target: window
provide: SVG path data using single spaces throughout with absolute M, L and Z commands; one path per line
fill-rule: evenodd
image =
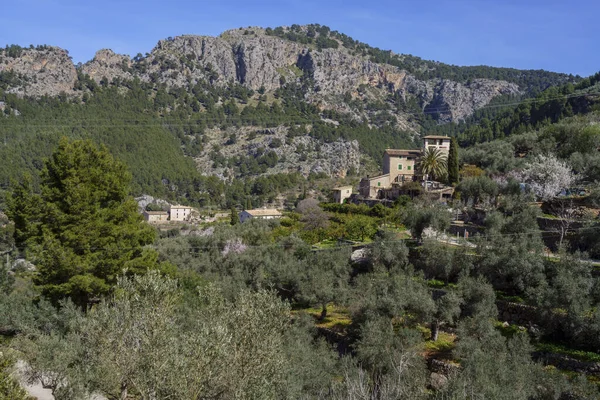
M 381 186 L 381 182 L 377 182 L 377 186 Z
M 402 170 L 402 164 L 399 164 L 398 166 L 398 170 Z
M 407 170 L 411 170 L 411 166 L 409 164 L 407 167 Z

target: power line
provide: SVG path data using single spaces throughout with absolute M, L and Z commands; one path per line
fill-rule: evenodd
M 98 122 L 106 122 L 107 118 L 99 119 L 83 119 L 69 124 L 61 123 L 42 123 L 11 126 L 3 126 L 0 122 L 0 129 L 7 128 L 13 129 L 17 127 L 38 128 L 45 128 L 49 127 L 60 128 L 118 128 L 137 127 L 141 128 L 156 127 L 175 127 L 186 126 L 191 127 L 203 123 L 254 123 L 261 124 L 276 123 L 282 125 L 288 123 L 296 123 L 301 124 L 306 123 L 325 122 L 323 118 L 318 118 L 297 116 L 287 117 L 284 115 L 277 117 L 275 116 L 266 118 L 262 116 L 250 117 L 238 116 L 212 117 L 202 116 L 203 114 L 199 113 L 200 118 L 196 120 L 192 119 L 188 121 L 161 119 L 160 122 L 142 123 L 132 120 L 125 120 L 117 124 L 98 124 Z M 544 102 L 588 96 L 595 96 L 600 95 L 600 92 L 583 93 L 566 95 L 543 99 L 525 99 L 521 101 L 502 103 L 489 104 L 475 109 L 475 111 L 484 109 L 505 107 Z M 453 110 L 449 105 L 444 107 L 428 108 L 422 111 L 423 114 L 435 114 L 448 113 Z M 94 125 L 90 127 L 81 126 L 85 124 Z M 354 122 L 368 122 L 361 119 Z M 271 129 L 267 127 L 264 129 Z
M 550 235 L 555 235 L 559 233 L 558 231 L 537 230 L 529 230 L 524 232 L 508 233 L 481 234 L 476 233 L 472 239 L 486 239 L 498 237 L 510 237 L 525 236 L 533 234 Z M 72 247 L 66 246 L 70 249 L 76 251 L 91 251 L 95 252 L 102 251 L 120 251 L 137 250 L 144 247 L 119 246 L 109 247 Z M 308 245 L 312 250 L 321 251 L 334 251 L 362 246 L 366 247 L 370 245 L 362 243 L 350 244 L 348 243 L 328 248 L 318 248 Z M 202 250 L 207 251 L 212 249 L 222 253 L 223 249 L 219 242 L 202 246 L 187 246 L 181 249 L 182 251 Z M 292 248 L 293 246 L 280 242 L 276 243 L 253 245 L 242 244 L 246 248 Z M 568 232 L 589 231 L 593 231 L 600 230 L 600 226 L 595 226 L 591 227 L 584 227 L 568 229 Z M 37 249 L 33 247 L 26 246 L 21 248 L 14 248 L 7 252 L 13 252 L 18 250 L 22 252 L 30 249 L 38 251 L 46 252 L 50 249 Z M 384 243 L 403 243 L 409 241 L 417 241 L 417 239 L 387 239 Z M 180 235 L 175 238 L 185 238 L 208 237 L 210 236 Z M 153 248 L 158 250 L 157 245 L 149 245 L 144 248 Z M 169 252 L 168 248 L 162 250 Z M 168 240 L 174 238 L 163 238 Z M 227 245 L 226 241 L 223 245 Z M 446 235 L 450 238 L 452 236 Z

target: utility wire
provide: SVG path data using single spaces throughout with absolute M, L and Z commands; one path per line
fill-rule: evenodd
M 473 239 L 487 239 L 499 237 L 511 237 L 526 236 L 534 234 L 547 235 L 558 235 L 559 231 L 533 230 L 522 232 L 512 233 L 481 234 L 477 233 L 472 236 Z M 158 249 L 157 245 L 149 245 L 145 247 L 125 247 L 121 246 L 99 247 L 67 247 L 72 250 L 77 251 L 89 251 L 93 252 L 104 251 L 124 251 L 137 250 L 145 248 L 151 248 Z M 196 250 L 206 251 L 215 250 L 219 252 L 223 251 L 221 244 L 227 245 L 227 241 L 223 243 L 208 244 L 203 246 L 188 246 L 181 249 L 177 249 L 177 252 L 184 251 L 184 252 Z M 313 250 L 322 251 L 333 251 L 361 246 L 369 246 L 370 244 L 359 243 L 355 244 L 344 244 L 335 246 L 330 248 L 315 248 L 309 245 Z M 284 243 L 270 243 L 272 244 L 252 245 L 242 245 L 246 248 L 288 248 L 292 246 Z M 584 227 L 568 229 L 568 232 L 591 231 L 600 230 L 600 226 Z M 415 239 L 392 239 L 390 240 L 385 240 L 385 243 L 394 243 L 415 242 L 419 240 Z M 26 246 L 21 248 L 14 248 L 9 252 L 20 251 L 26 251 L 31 248 Z M 184 238 L 209 237 L 209 236 L 183 235 L 178 237 Z M 49 249 L 38 249 L 32 248 L 36 251 L 47 252 Z M 162 249 L 166 254 L 171 250 L 167 247 Z M 450 234 L 445 234 L 450 240 L 454 237 Z M 468 242 L 465 238 L 460 238 L 466 242 Z
M 199 123 L 211 122 L 215 123 L 256 122 L 257 124 L 274 123 L 283 124 L 290 123 L 305 123 L 324 122 L 324 118 L 318 118 L 295 116 L 287 118 L 283 114 L 281 118 L 275 117 L 262 117 L 226 116 L 222 118 L 216 117 L 202 117 L 203 113 L 193 114 L 201 117 L 197 120 L 191 119 L 188 121 L 161 119 L 161 122 L 145 123 L 141 123 L 134 120 L 126 120 L 117 124 L 98 124 L 98 122 L 106 122 L 107 118 L 99 119 L 88 119 L 78 120 L 70 124 L 49 122 L 47 123 L 25 124 L 27 128 L 45 128 L 49 127 L 62 128 L 88 128 L 83 124 L 90 124 L 94 128 L 115 128 L 138 127 L 142 128 L 146 127 L 164 127 L 193 126 Z M 543 99 L 525 99 L 521 101 L 504 103 L 489 104 L 475 109 L 476 110 L 514 106 L 522 104 L 531 104 L 543 102 L 589 96 L 595 96 L 600 95 L 600 92 L 585 93 L 573 94 Z M 453 110 L 447 105 L 446 107 L 431 108 L 421 111 L 425 114 L 434 114 L 447 113 Z M 13 129 L 20 126 L 3 126 L 0 119 L 0 129 L 6 128 Z M 361 120 L 352 120 L 355 122 L 366 122 Z M 271 129 L 277 127 L 267 128 L 264 129 Z M 285 119 L 281 122 L 279 119 Z

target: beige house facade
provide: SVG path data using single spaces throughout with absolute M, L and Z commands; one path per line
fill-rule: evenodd
M 165 211 L 148 211 L 144 210 L 143 213 L 144 218 L 146 222 L 153 223 L 157 223 L 166 222 L 168 219 L 169 214 Z
M 390 175 L 390 183 L 401 183 L 414 180 L 416 173 L 417 162 L 422 153 L 421 150 L 402 150 L 388 149 L 384 151 L 383 166 L 383 173 Z
M 244 223 L 245 222 L 251 219 L 262 219 L 260 220 L 278 219 L 282 217 L 282 213 L 275 209 L 255 209 L 253 210 L 246 210 L 242 211 L 239 215 L 240 222 Z
M 349 198 L 352 194 L 353 188 L 352 186 L 340 186 L 342 187 L 337 187 L 333 189 L 333 194 L 334 202 L 339 204 L 343 204 L 345 200 Z

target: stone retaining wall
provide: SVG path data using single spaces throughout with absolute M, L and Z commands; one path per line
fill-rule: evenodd
M 428 368 L 431 372 L 438 373 L 445 376 L 448 376 L 452 374 L 457 371 L 461 367 L 456 364 L 449 362 L 437 359 L 429 359 L 427 362 Z
M 588 362 L 575 359 L 566 355 L 554 353 L 542 352 L 532 352 L 532 358 L 536 361 L 542 362 L 545 365 L 553 365 L 559 369 L 566 370 L 598 376 L 600 376 L 600 363 L 596 362 Z

